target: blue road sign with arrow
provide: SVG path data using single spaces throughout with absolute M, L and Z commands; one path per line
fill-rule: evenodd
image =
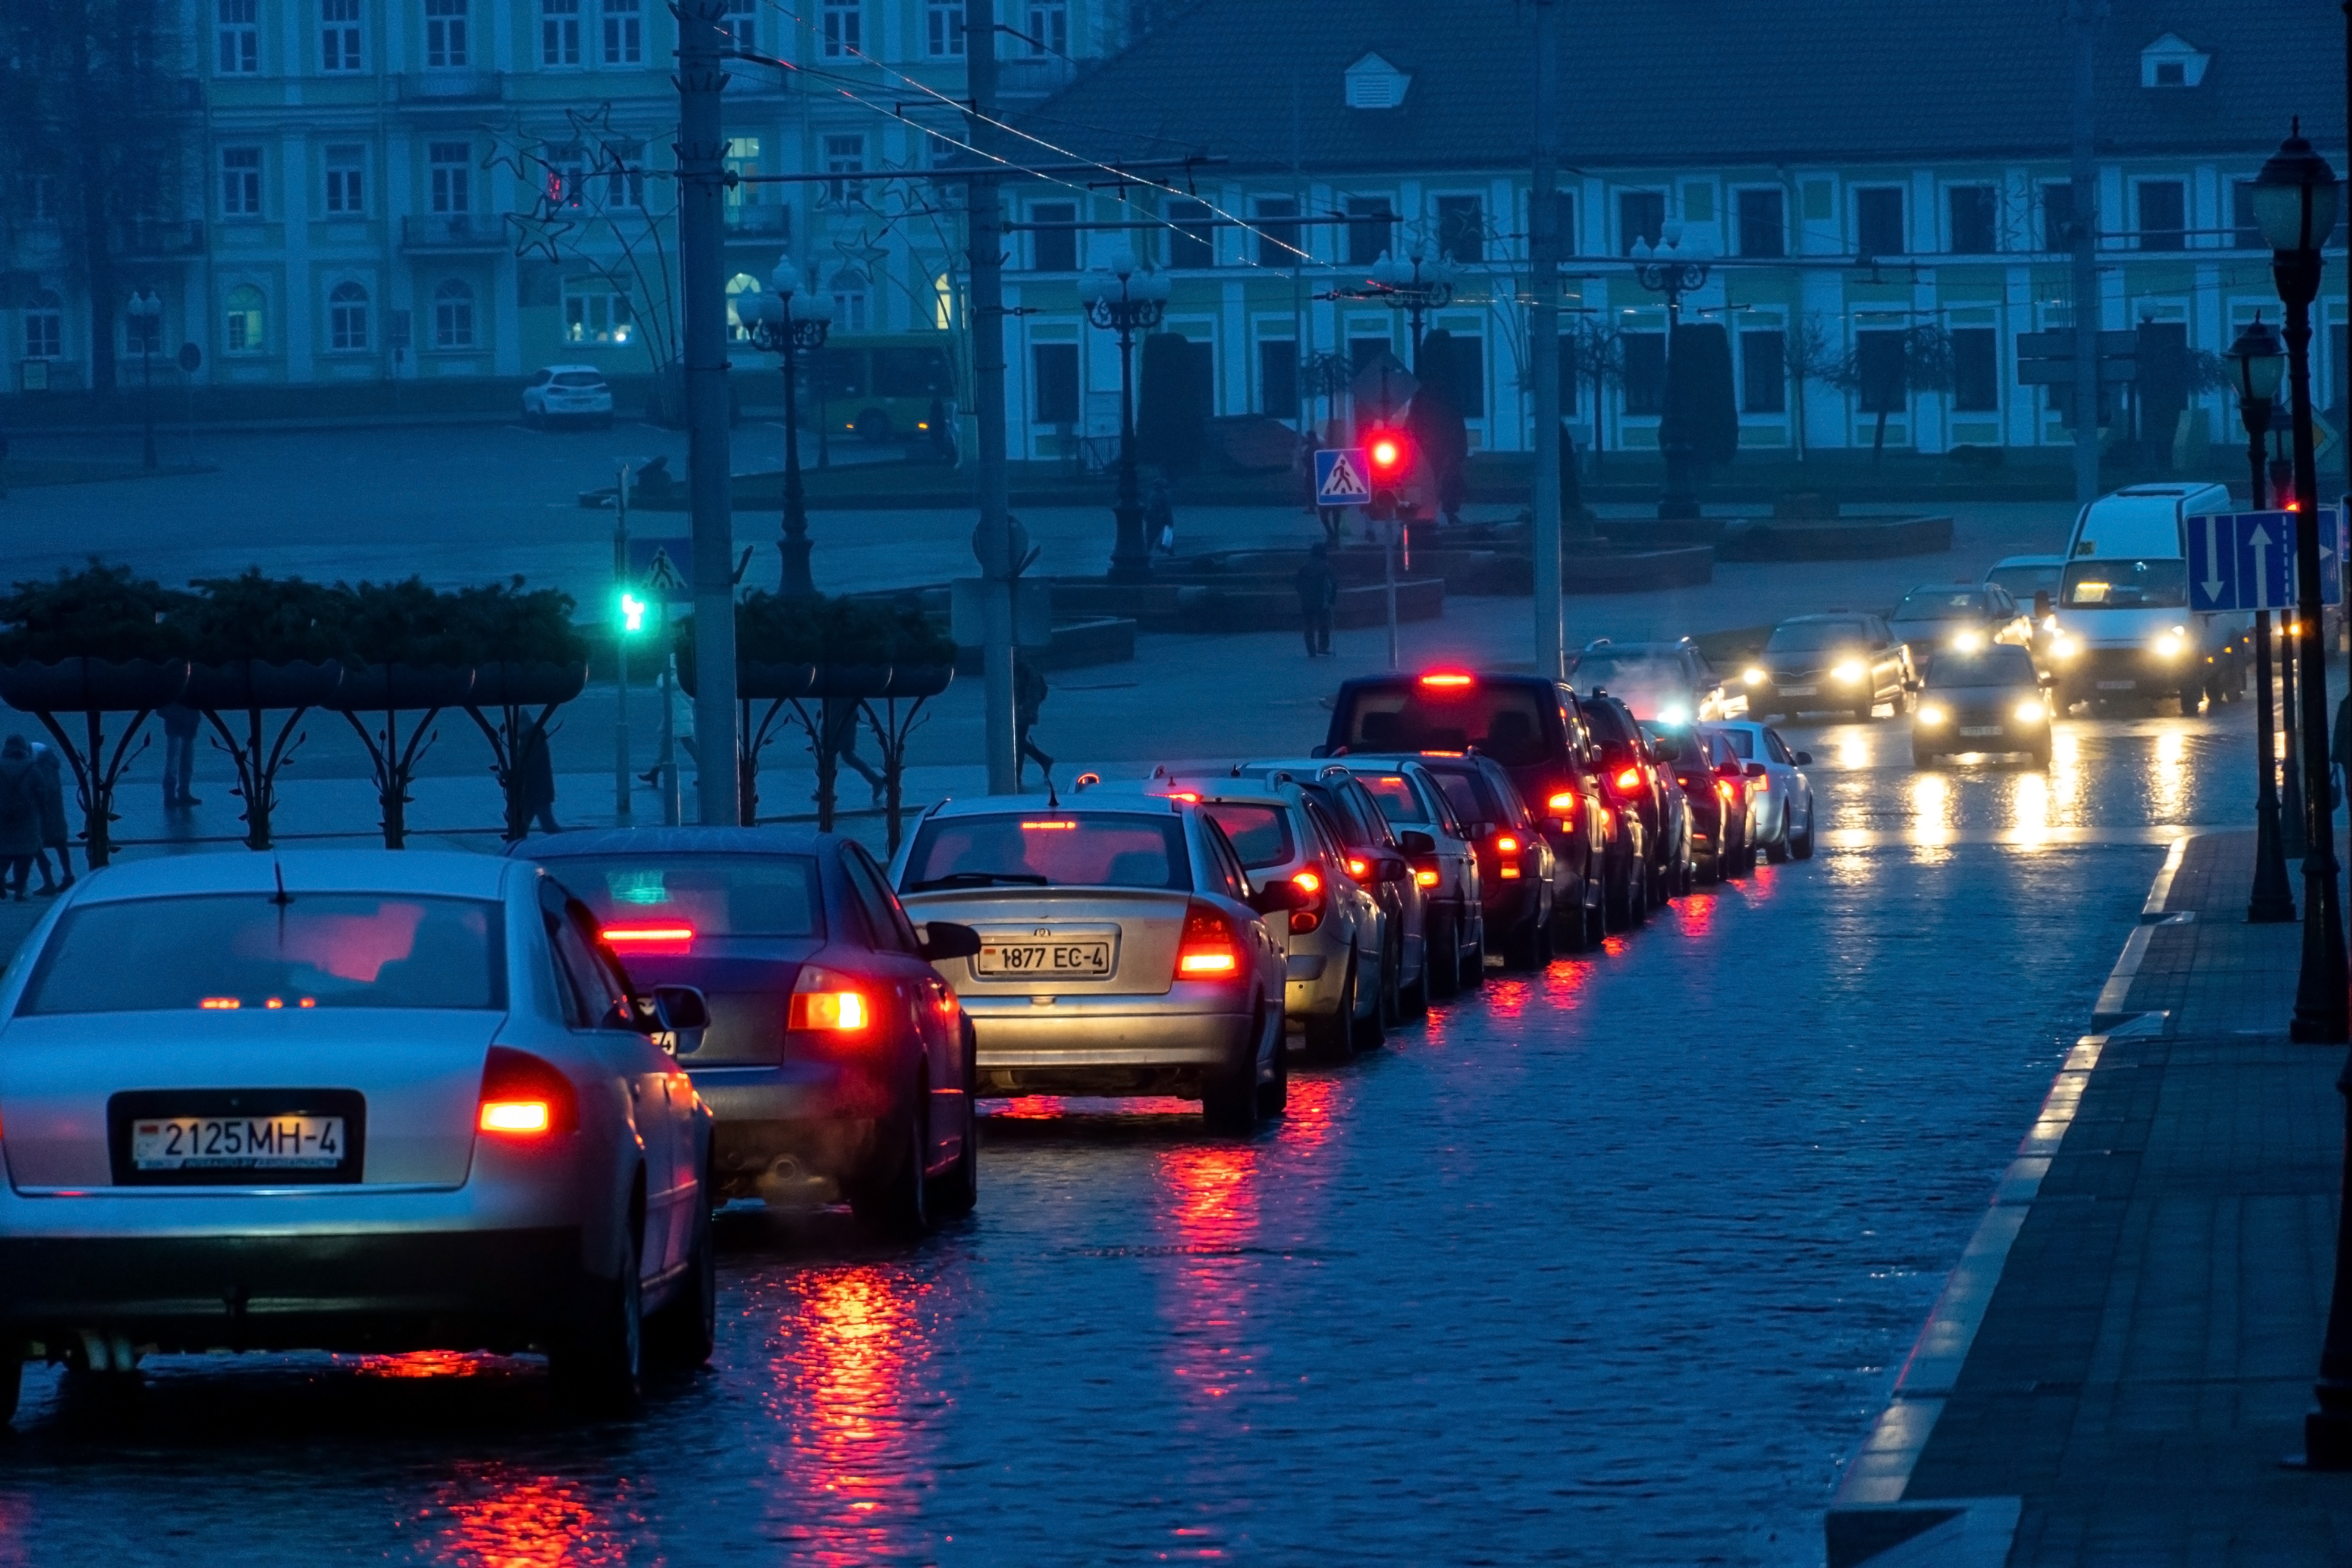
M 1362 447 L 1322 448 L 1314 453 L 1318 506 L 1370 505 L 1371 495 L 1367 458 Z
M 2189 607 L 2200 612 L 2233 612 L 2287 608 L 2293 605 L 2294 515 L 2284 510 L 2205 515 L 2188 519 Z

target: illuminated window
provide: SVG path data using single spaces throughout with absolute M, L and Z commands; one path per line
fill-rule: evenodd
M 325 151 L 326 210 L 330 215 L 358 216 L 365 213 L 364 188 L 364 148 L 357 145 L 330 145 Z
M 247 285 L 234 289 L 228 296 L 224 320 L 224 340 L 226 353 L 240 355 L 258 354 L 264 352 L 264 298 L 259 289 Z
M 824 0 L 822 17 L 823 54 L 828 58 L 846 58 L 862 53 L 862 0 Z
M 608 66 L 638 64 L 642 58 L 642 21 L 639 0 L 603 0 L 603 62 Z
M 475 342 L 474 292 L 470 285 L 459 279 L 446 279 L 436 288 L 434 298 L 434 341 L 436 350 L 461 350 L 473 348 Z
M 34 295 L 23 312 L 24 353 L 26 358 L 48 360 L 63 357 L 63 315 L 60 297 L 53 291 L 44 290 Z
M 428 147 L 431 210 L 436 214 L 460 215 L 470 212 L 470 184 L 471 147 L 467 142 L 431 142 Z
M 587 184 L 585 151 L 578 146 L 549 146 L 543 150 L 543 194 L 550 205 L 570 208 L 579 208 L 584 205 Z
M 328 73 L 351 73 L 362 70 L 360 0 L 320 0 L 321 70 Z
M 220 75 L 252 74 L 258 72 L 257 11 L 258 0 L 217 0 L 217 70 Z
M 928 0 L 926 6 L 926 52 L 932 58 L 961 58 L 965 55 L 964 6 L 961 0 Z
M 365 352 L 370 342 L 369 297 L 366 289 L 359 283 L 347 281 L 335 287 L 329 298 L 330 347 L 336 352 Z
M 633 317 L 627 297 L 616 291 L 612 283 L 604 278 L 576 278 L 564 280 L 564 341 L 575 344 L 621 344 L 633 338 Z
M 261 151 L 252 147 L 229 147 L 221 151 L 222 210 L 225 216 L 259 217 L 261 211 Z
M 581 62 L 581 0 L 541 0 L 541 65 L 548 67 L 577 67 Z
M 468 64 L 467 10 L 469 0 L 425 0 L 426 63 L 429 68 L 460 68 Z

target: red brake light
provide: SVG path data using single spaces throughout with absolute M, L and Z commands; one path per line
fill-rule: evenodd
M 486 1132 L 528 1139 L 576 1129 L 577 1098 L 570 1080 L 553 1065 L 535 1056 L 506 1047 L 491 1047 L 488 1054 L 478 1110 L 478 1130 Z
M 1417 868 L 1414 873 L 1415 885 L 1422 888 L 1430 888 L 1437 886 L 1440 879 L 1438 872 L 1433 869 L 1424 868 Z
M 1553 794 L 1548 802 L 1548 808 L 1552 814 L 1564 816 L 1577 812 L 1580 803 L 1578 795 L 1574 792 L 1564 791 Z
M 1208 979 L 1237 975 L 1241 966 L 1238 938 L 1228 918 L 1213 906 L 1196 901 L 1189 906 L 1177 959 L 1178 976 Z
M 1360 858 L 1349 858 L 1347 862 L 1347 868 L 1351 878 L 1360 880 L 1367 879 L 1371 873 L 1371 868 L 1368 861 Z
M 1312 869 L 1302 869 L 1292 876 L 1292 881 L 1304 891 L 1311 895 L 1319 894 L 1322 889 L 1321 878 Z
M 1308 907 L 1292 911 L 1289 918 L 1289 928 L 1295 933 L 1309 932 L 1317 929 L 1321 921 L 1324 905 L 1324 884 L 1319 875 L 1311 869 L 1302 869 L 1293 875 L 1291 881 L 1313 900 Z
M 847 983 L 847 979 L 812 965 L 803 967 L 789 1004 L 787 1028 L 793 1031 L 847 1034 L 862 1031 L 873 1021 L 873 1009 L 862 993 Z
M 697 932 L 691 926 L 680 921 L 608 925 L 601 928 L 600 934 L 606 944 L 622 952 L 682 953 L 689 950 Z
M 1470 674 L 1455 671 L 1435 671 L 1423 675 L 1420 679 L 1420 684 L 1428 687 L 1443 689 L 1465 689 L 1474 684 L 1474 679 Z
M 1506 834 L 1498 837 L 1496 842 L 1496 848 L 1502 853 L 1515 853 L 1521 847 L 1517 838 L 1511 835 Z
M 1613 814 L 1609 807 L 1603 806 L 1599 813 L 1601 825 L 1604 830 L 1608 828 L 1613 825 Z
M 1616 775 L 1615 784 L 1620 790 L 1630 792 L 1640 787 L 1642 782 L 1642 775 L 1637 768 L 1628 767 Z

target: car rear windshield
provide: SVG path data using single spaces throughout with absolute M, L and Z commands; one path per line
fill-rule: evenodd
M 926 823 L 913 847 L 900 890 L 915 892 L 950 888 L 1018 885 L 1188 889 L 1192 883 L 1181 824 L 1176 816 L 1111 813 L 1065 815 L 1047 812 L 948 818 Z
M 1484 778 L 1476 774 L 1444 771 L 1433 773 L 1457 818 L 1465 824 L 1482 822 L 1504 822 L 1511 816 L 1504 803 L 1497 799 Z
M 1755 738 L 1751 731 L 1737 728 L 1726 728 L 1718 732 L 1741 760 L 1753 760 L 1755 756 Z
M 698 937 L 817 938 L 826 934 L 815 861 L 809 856 L 687 853 L 561 858 L 545 862 L 551 873 L 590 909 L 601 925 L 666 924 L 688 927 Z
M 2030 601 L 2038 591 L 2056 594 L 2061 584 L 2062 568 L 2053 565 L 1998 567 L 1988 573 L 1987 582 L 2001 588 L 2021 602 Z
M 1906 596 L 1897 606 L 1894 619 L 1901 621 L 1964 619 L 1981 616 L 1983 611 L 1977 590 L 1945 590 L 1916 592 Z
M 1240 802 L 1203 803 L 1202 807 L 1224 831 L 1245 868 L 1252 870 L 1282 865 L 1296 858 L 1295 838 L 1287 808 L 1277 805 Z
M 2159 559 L 2087 561 L 2070 563 L 2064 569 L 2061 604 L 2070 608 L 2176 608 L 2187 605 L 2187 573 L 2185 560 Z
M 1360 773 L 1355 776 L 1372 797 L 1383 815 L 1391 825 L 1412 826 L 1426 826 L 1430 820 L 1426 806 L 1410 780 L 1403 775 Z
M 1860 621 L 1809 621 L 1784 624 L 1775 628 L 1766 645 L 1766 652 L 1817 652 L 1853 645 L 1864 640 L 1864 626 Z
M 1939 655 L 1934 663 L 1931 685 L 1937 689 L 2033 687 L 2038 677 L 2027 650 L 2011 645 L 1994 645 L 1969 654 L 1955 650 Z
M 576 389 L 603 389 L 606 384 L 601 376 L 591 373 L 570 373 L 554 375 L 551 384 L 557 386 Z
M 1642 685 L 1652 686 L 1685 684 L 1685 679 L 1679 658 L 1670 655 L 1627 650 L 1586 652 L 1579 657 L 1573 673 L 1580 686 Z
M 1538 763 L 1546 759 L 1545 695 L 1542 686 L 1484 682 L 1474 679 L 1466 686 L 1434 686 L 1420 680 L 1360 686 L 1352 693 L 1343 731 L 1344 744 L 1358 752 L 1436 751 L 1460 752 L 1473 746 L 1508 767 Z
M 20 1016 L 191 1010 L 218 1011 L 341 1008 L 503 1010 L 506 1005 L 502 905 L 488 900 L 402 895 L 300 892 L 281 904 L 262 892 L 162 898 L 90 904 L 68 910 L 48 938 L 16 1011 Z
M 1612 765 L 1620 765 L 1630 761 L 1633 755 L 1633 726 L 1612 703 L 1601 701 L 1584 703 L 1582 710 L 1593 740 L 1601 746 L 1604 759 Z

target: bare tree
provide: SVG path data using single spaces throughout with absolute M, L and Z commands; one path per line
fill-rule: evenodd
M 1933 321 L 1917 323 L 1903 328 L 1857 332 L 1854 350 L 1843 357 L 1830 380 L 1856 396 L 1863 410 L 1875 416 L 1873 447 L 1873 468 L 1882 460 L 1886 424 L 1891 414 L 1907 409 L 1913 395 L 1949 391 L 1953 381 L 1953 357 L 1949 332 Z
M 1603 317 L 1580 317 L 1571 331 L 1561 335 L 1559 352 L 1563 374 L 1571 374 L 1578 384 L 1589 388 L 1592 422 L 1591 453 L 1597 476 L 1604 447 L 1604 405 L 1607 389 L 1623 384 L 1623 331 Z
M 1801 464 L 1806 460 L 1807 388 L 1811 384 L 1836 384 L 1846 360 L 1834 332 L 1822 316 L 1810 313 L 1787 334 L 1785 341 L 1785 368 L 1795 391 L 1795 435 L 1798 461 Z

